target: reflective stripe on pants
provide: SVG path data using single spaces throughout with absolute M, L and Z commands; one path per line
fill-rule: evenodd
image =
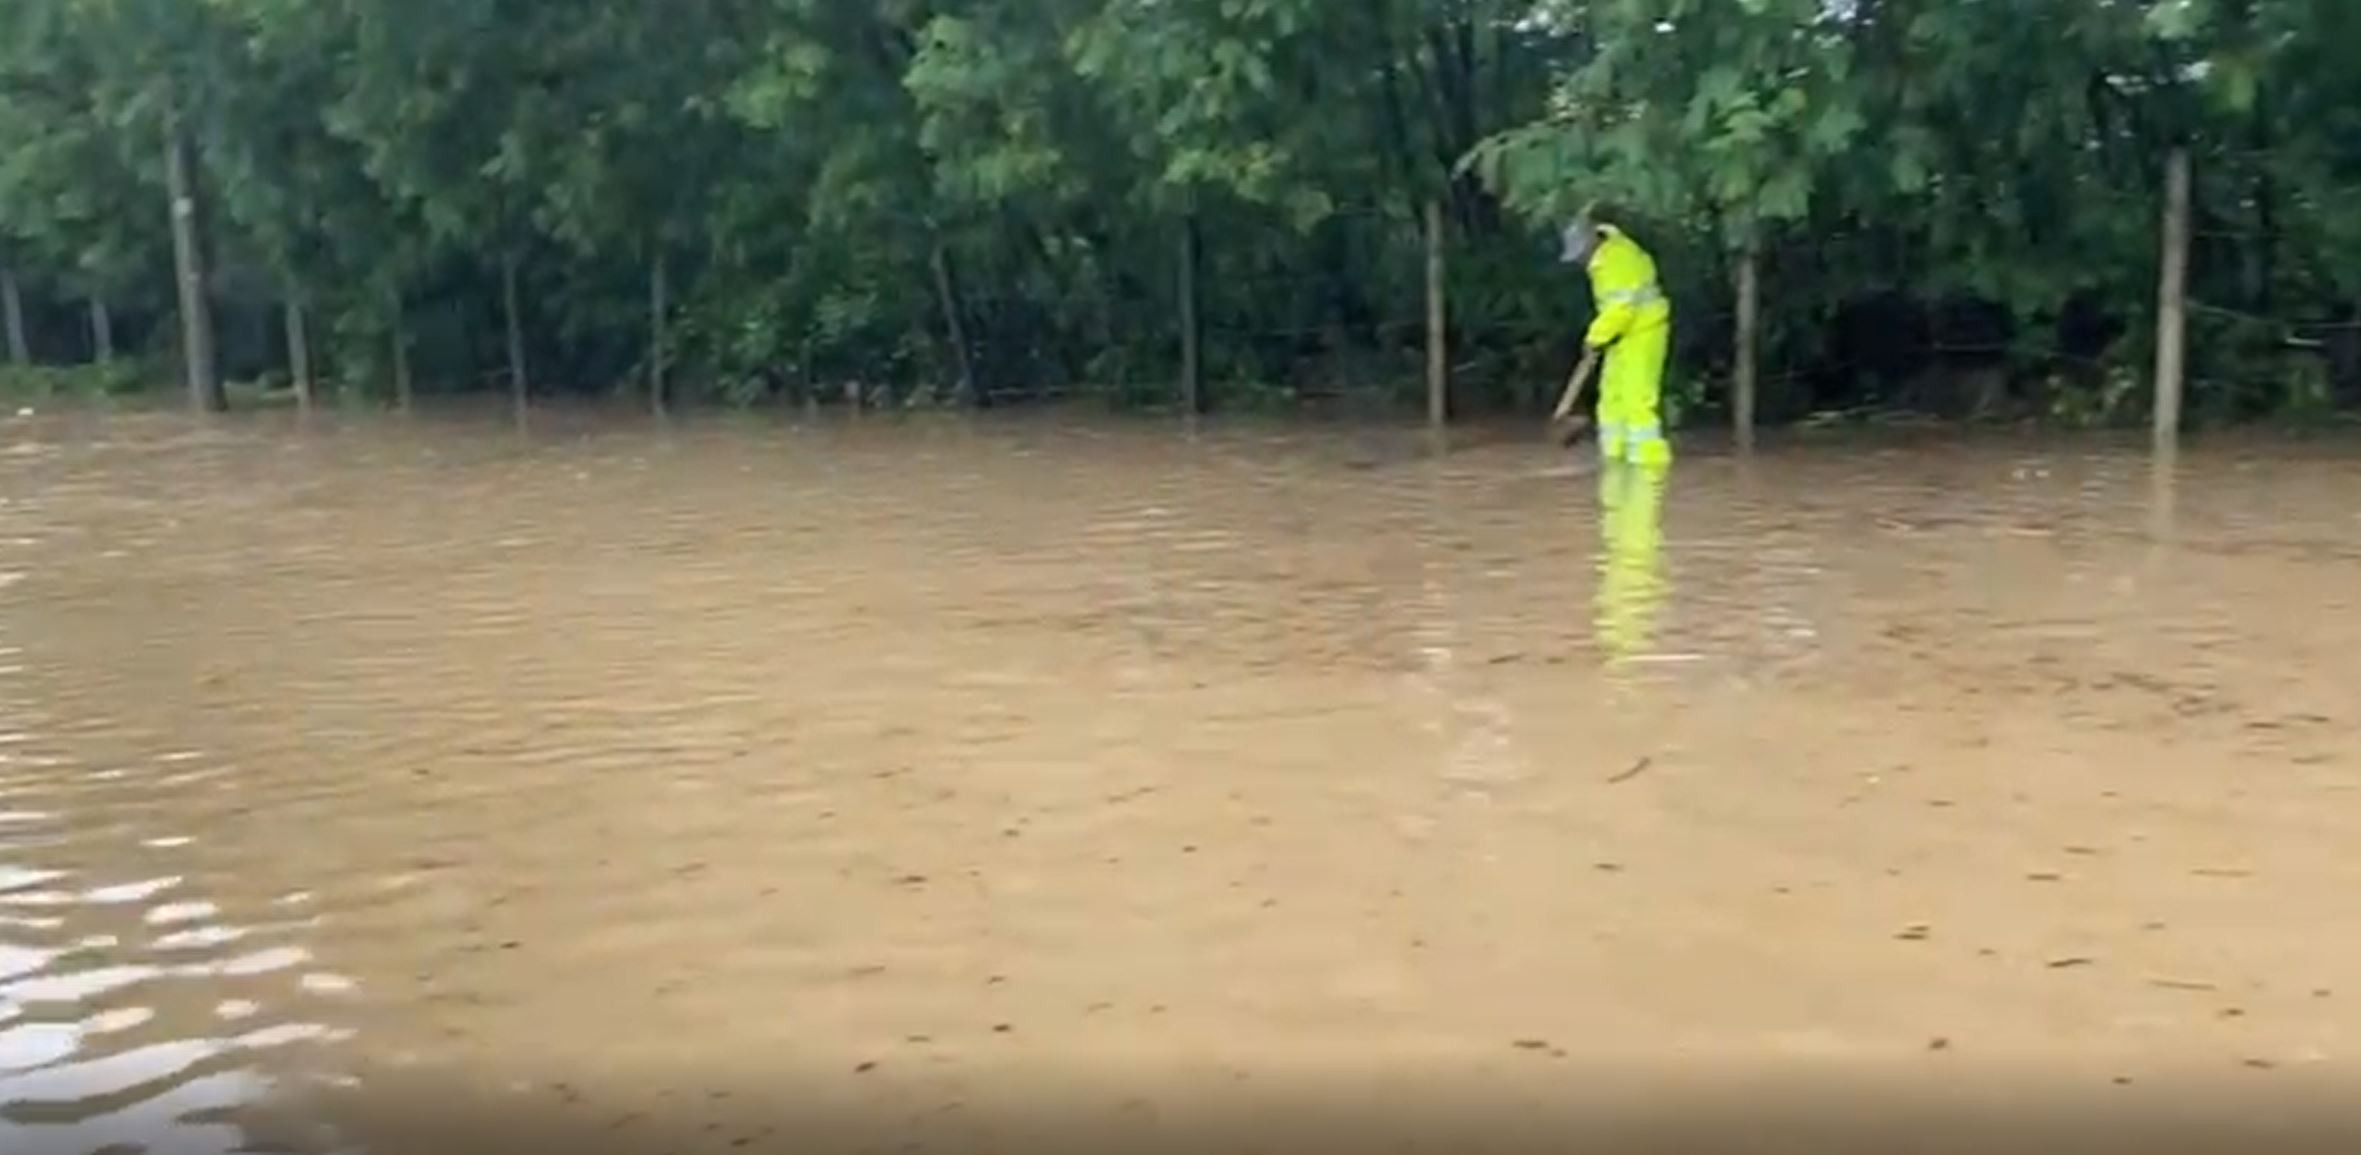
M 1596 416 L 1602 454 L 1610 458 L 1627 459 L 1647 464 L 1665 464 L 1671 459 L 1671 447 L 1663 435 L 1660 408 L 1662 382 L 1670 345 L 1669 309 L 1647 318 L 1608 349 L 1601 373 Z

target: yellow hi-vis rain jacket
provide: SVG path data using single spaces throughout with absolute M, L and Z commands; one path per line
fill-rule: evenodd
M 1672 459 L 1660 417 L 1662 383 L 1669 352 L 1672 308 L 1660 288 L 1655 260 L 1629 236 L 1613 226 L 1599 226 L 1601 238 L 1586 262 L 1597 312 L 1585 336 L 1586 347 L 1604 351 L 1596 415 L 1602 455 L 1645 465 L 1664 465 Z

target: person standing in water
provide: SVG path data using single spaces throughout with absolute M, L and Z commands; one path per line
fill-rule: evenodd
M 1668 587 L 1662 551 L 1662 504 L 1673 454 L 1662 423 L 1662 387 L 1670 351 L 1671 307 L 1661 288 L 1654 258 L 1618 226 L 1600 219 L 1595 209 L 1587 209 L 1563 234 L 1562 261 L 1586 268 L 1596 311 L 1584 337 L 1585 362 L 1602 358 L 1595 411 L 1602 466 L 1598 479 L 1599 519 L 1598 581 L 1594 598 L 1594 631 L 1611 666 L 1620 666 L 1649 652 Z
M 1584 266 L 1591 282 L 1595 313 L 1584 337 L 1585 354 L 1602 357 L 1595 425 L 1603 459 L 1655 468 L 1669 465 L 1673 456 L 1661 419 L 1662 386 L 1670 348 L 1672 307 L 1661 289 L 1654 258 L 1618 226 L 1595 218 L 1588 209 L 1563 234 L 1563 262 Z

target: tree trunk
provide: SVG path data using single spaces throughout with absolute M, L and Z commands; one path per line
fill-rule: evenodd
M 110 306 L 103 297 L 94 295 L 89 302 L 89 309 L 94 359 L 95 363 L 104 366 L 112 363 L 116 354 Z
M 202 220 L 193 171 L 192 148 L 174 108 L 167 106 L 164 144 L 166 176 L 182 335 L 182 356 L 191 403 L 202 412 L 226 411 L 227 399 L 218 371 Z
M 1181 343 L 1181 398 L 1184 412 L 1193 415 L 1202 413 L 1200 326 L 1197 281 L 1197 266 L 1201 248 L 1196 218 L 1192 215 L 1184 221 L 1179 252 L 1177 289 Z
M 666 413 L 668 404 L 666 381 L 668 296 L 669 292 L 667 259 L 659 245 L 651 262 L 650 279 L 650 340 L 648 389 L 652 412 L 660 417 Z
M 1366 15 L 1376 30 L 1380 59 L 1387 61 L 1382 73 L 1382 84 L 1385 139 L 1391 146 L 1386 151 L 1389 173 L 1396 181 L 1406 183 L 1419 169 L 1416 140 L 1411 130 L 1402 87 L 1399 62 L 1402 58 L 1392 32 L 1393 20 L 1388 0 L 1368 0 Z
M 298 295 L 291 294 L 283 306 L 290 379 L 299 406 L 309 410 L 315 399 L 315 382 L 304 307 Z
M 397 288 L 388 293 L 388 312 L 396 408 L 405 413 L 411 411 L 414 399 L 414 390 L 409 352 L 404 305 L 400 292 Z
M 1481 141 L 1481 112 L 1478 105 L 1479 77 L 1475 21 L 1462 14 L 1453 20 L 1454 75 L 1451 87 L 1453 112 L 1452 135 L 1453 163 L 1449 171 L 1456 171 L 1458 157 L 1465 155 Z M 1454 178 L 1447 187 L 1460 220 L 1472 229 L 1474 225 L 1472 201 L 1468 195 L 1475 184 Z
M 2165 207 L 2162 220 L 2153 417 L 2153 436 L 2161 447 L 2176 442 L 2182 415 L 2185 363 L 2186 284 L 2190 235 L 2191 183 L 2190 158 L 2186 147 L 2175 147 L 2167 158 Z
M 2272 173 L 2276 142 L 2274 130 L 2276 109 L 2267 86 L 2256 86 L 2245 119 L 2245 144 L 2250 154 L 2251 185 L 2249 194 L 2253 209 L 2253 235 L 2243 246 L 2246 309 L 2266 319 L 2273 313 L 2277 236 L 2275 204 L 2278 195 Z M 2270 35 L 2267 29 L 2259 28 L 2253 0 L 2232 0 L 2222 5 L 2216 19 L 2222 20 L 2232 43 L 2257 44 Z
M 1433 428 L 1441 429 L 1448 421 L 1448 319 L 1446 293 L 1446 262 L 1443 206 L 1440 199 L 1433 199 L 1426 206 L 1427 259 L 1426 264 L 1428 422 Z
M 0 267 L 0 323 L 4 323 L 8 363 L 20 366 L 29 365 L 31 358 L 25 324 L 19 283 L 12 268 Z
M 1758 393 L 1759 323 L 1759 270 L 1760 246 L 1758 241 L 1749 240 L 1742 250 L 1736 276 L 1737 299 L 1732 417 L 1734 434 L 1740 449 L 1752 449 L 1754 442 Z
M 520 303 L 519 258 L 512 252 L 503 254 L 501 270 L 504 321 L 512 403 L 520 417 L 528 409 L 529 387 Z
M 2268 161 L 2258 160 L 2254 166 L 2250 195 L 2254 208 L 2254 235 L 2245 247 L 2245 272 L 2247 308 L 2258 316 L 2268 317 L 2273 313 L 2278 223 L 2276 211 L 2277 190 Z M 2259 95 L 2251 118 L 2250 147 L 2257 158 L 2268 157 L 2274 144 L 2263 98 Z
M 948 252 L 944 244 L 937 242 L 932 251 L 931 264 L 936 294 L 945 322 L 947 338 L 951 346 L 953 365 L 958 379 L 953 392 L 963 400 L 980 401 L 982 395 L 974 376 L 967 334 Z

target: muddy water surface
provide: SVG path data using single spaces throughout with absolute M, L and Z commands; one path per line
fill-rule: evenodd
M 0 445 L 0 1150 L 209 1150 L 401 1135 L 414 1116 L 567 1120 L 641 1150 L 796 1149 L 787 1101 L 875 1111 L 893 1133 L 952 1135 L 993 1102 L 1096 1088 L 1117 1120 L 1311 1078 L 1473 1079 L 1550 1096 L 1552 1072 L 1834 1065 L 1911 1077 L 1982 1065 L 2106 1092 L 2171 1069 L 2231 1086 L 2350 1072 L 2361 1030 L 2361 445 L 2250 440 L 2192 450 L 2168 468 L 2102 443 L 1948 438 L 1784 444 L 1748 461 L 1694 452 L 1665 478 L 1597 476 L 1520 437 L 1425 460 L 1398 434 L 1334 429 L 1178 431 L 1046 421 L 646 427 L 555 418 L 530 433 L 453 423 L 218 424 L 124 417 L 16 420 Z

